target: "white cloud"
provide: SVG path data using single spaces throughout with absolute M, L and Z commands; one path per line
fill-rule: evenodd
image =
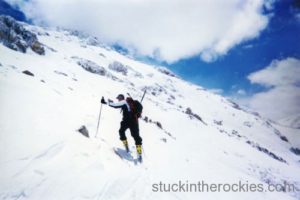
M 282 60 L 276 60 L 272 62 L 269 66 L 259 71 L 253 73 L 248 76 L 248 79 L 253 83 L 259 84 L 263 86 L 268 87 L 267 91 L 257 93 L 250 97 L 246 98 L 242 98 L 240 102 L 257 111 L 269 118 L 274 120 L 278 120 L 292 116 L 300 113 L 300 60 L 293 58 L 289 58 Z
M 284 87 L 276 87 L 266 92 L 257 93 L 250 99 L 249 106 L 254 109 L 261 112 L 263 114 L 271 119 L 278 120 L 300 113 L 300 89 L 299 87 L 291 86 L 286 86 Z
M 246 91 L 242 89 L 239 89 L 237 92 L 237 94 L 242 96 L 246 95 Z
M 215 94 L 222 94 L 224 91 L 222 89 L 218 88 L 214 88 L 207 90 Z
M 296 19 L 299 21 L 300 21 L 300 13 L 296 13 L 298 14 L 295 14 Z
M 248 78 L 251 82 L 252 83 L 256 83 L 267 87 L 272 86 L 287 86 L 300 83 L 300 63 L 298 59 L 292 58 L 288 58 L 284 60 L 276 60 L 274 61 L 266 68 L 257 72 L 255 72 L 249 75 Z
M 9 2 L 19 5 L 26 15 L 32 19 L 37 23 L 45 22 L 49 25 L 61 26 L 69 28 L 84 30 L 92 34 L 99 36 L 104 42 L 113 43 L 117 43 L 135 49 L 136 53 L 153 57 L 170 62 L 174 62 L 180 59 L 198 55 L 205 61 L 214 61 L 219 55 L 224 55 L 234 46 L 244 41 L 258 36 L 260 32 L 268 25 L 268 16 L 262 15 L 262 9 L 265 5 L 264 0 L 163 0 L 53 0 L 49 1 L 41 0 L 31 0 L 27 2 L 19 0 L 6 0 Z
M 274 3 L 279 0 L 265 0 L 265 7 L 267 10 L 271 10 L 274 9 Z

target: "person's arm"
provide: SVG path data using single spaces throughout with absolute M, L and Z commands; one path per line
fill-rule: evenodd
M 126 106 L 126 101 L 122 101 L 114 103 L 114 102 L 109 101 L 108 104 L 110 107 L 116 108 L 120 108 L 124 106 L 125 104 Z

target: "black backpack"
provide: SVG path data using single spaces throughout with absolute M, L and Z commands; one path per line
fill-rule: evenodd
M 126 99 L 126 103 L 127 102 L 129 106 L 131 111 L 136 118 L 140 118 L 142 115 L 143 106 L 142 105 L 138 100 L 135 100 L 130 97 L 127 97 Z

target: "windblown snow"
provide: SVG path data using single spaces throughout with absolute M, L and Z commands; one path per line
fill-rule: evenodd
M 45 48 L 45 55 L 40 55 L 28 48 L 26 53 L 13 50 L 1 44 L 0 51 L 0 199 L 34 199 L 38 200 L 83 199 L 199 199 L 214 200 L 218 199 L 295 200 L 300 199 L 300 130 L 281 126 L 250 112 L 243 110 L 236 104 L 219 95 L 212 93 L 201 87 L 183 80 L 165 68 L 146 64 L 121 54 L 98 42 L 96 38 L 63 29 L 45 28 L 23 24 L 26 29 L 36 34 L 39 41 Z M 143 102 L 143 117 L 139 120 L 140 134 L 143 139 L 144 161 L 141 165 L 135 161 L 136 153 L 134 142 L 127 131 L 132 158 L 123 160 L 114 153 L 113 148 L 123 148 L 118 135 L 121 118 L 120 111 L 103 105 L 101 115 L 98 135 L 95 137 L 102 97 L 113 99 L 120 93 L 128 94 L 139 100 L 146 88 L 147 92 Z M 295 187 L 294 191 L 271 192 L 267 191 L 221 191 L 217 192 L 199 191 L 160 191 L 159 184 L 167 188 L 172 185 L 180 183 L 197 183 L 203 181 L 209 184 L 235 184 L 241 182 L 249 184 L 261 184 L 266 188 L 271 184 L 288 184 Z M 77 131 L 81 126 L 85 126 L 89 133 L 89 139 Z

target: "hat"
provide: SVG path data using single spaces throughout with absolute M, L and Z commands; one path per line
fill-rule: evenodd
M 124 100 L 125 98 L 123 94 L 120 94 L 115 98 L 118 99 Z

